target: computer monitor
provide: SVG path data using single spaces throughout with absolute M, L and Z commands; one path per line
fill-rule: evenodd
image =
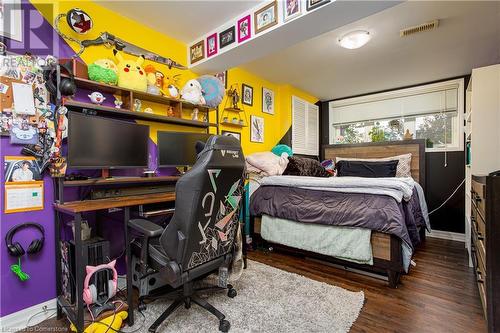
M 158 154 L 158 163 L 160 167 L 171 166 L 192 166 L 196 161 L 197 154 L 195 147 L 197 141 L 206 142 L 211 134 L 199 133 L 177 132 L 159 131 L 157 136 Z
M 72 168 L 83 169 L 110 169 L 133 168 L 144 168 L 148 167 L 148 152 L 149 126 L 141 125 L 135 123 L 100 117 L 86 115 L 75 112 L 69 112 L 69 118 L 68 141 L 68 166 Z

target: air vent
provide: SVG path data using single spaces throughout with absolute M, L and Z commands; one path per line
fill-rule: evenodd
M 434 20 L 430 22 L 429 22 L 416 26 L 407 28 L 400 30 L 400 37 L 405 37 L 413 34 L 422 32 L 432 30 L 437 28 L 439 24 L 439 20 Z

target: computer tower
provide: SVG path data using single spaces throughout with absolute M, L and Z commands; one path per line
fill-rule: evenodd
M 76 288 L 75 283 L 76 270 L 75 267 L 75 245 L 73 240 L 69 241 L 61 241 L 61 255 L 62 273 L 61 277 L 62 281 L 62 291 L 63 295 L 70 304 L 74 304 L 76 300 L 75 293 Z M 86 265 L 95 266 L 110 262 L 110 242 L 100 237 L 95 237 L 85 241 L 84 240 L 82 245 L 83 249 L 83 267 L 88 266 Z M 97 284 L 104 284 L 103 280 L 102 282 Z

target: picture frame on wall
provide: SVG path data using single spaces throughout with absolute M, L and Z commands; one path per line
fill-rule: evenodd
M 219 33 L 219 41 L 220 49 L 221 49 L 235 42 L 236 37 L 235 36 L 235 27 L 234 25 L 229 28 Z
M 240 141 L 241 141 L 241 133 L 229 131 L 222 130 L 221 133 L 221 135 L 226 136 L 230 136 L 234 137 Z
M 292 19 L 301 15 L 302 13 L 302 1 L 300 0 L 285 0 L 283 4 L 284 7 L 283 12 L 283 21 L 286 22 Z
M 218 52 L 218 48 L 217 33 L 215 33 L 206 38 L 206 42 L 207 54 L 207 58 L 216 55 Z
M 269 114 L 274 114 L 275 112 L 274 106 L 275 102 L 275 95 L 273 90 L 263 87 L 262 90 L 262 112 Z
M 254 26 L 255 24 L 254 30 L 256 34 L 260 33 L 270 28 L 278 23 L 277 2 L 273 0 L 273 2 L 265 6 L 258 10 L 254 14 Z
M 252 115 L 251 116 L 251 132 L 250 141 L 252 142 L 263 143 L 264 141 L 264 118 Z
M 238 20 L 237 24 L 238 42 L 239 43 L 249 39 L 251 36 L 251 17 L 252 16 L 248 15 Z
M 330 0 L 306 0 L 306 5 L 307 11 L 310 11 L 322 6 L 330 2 Z
M 242 84 L 242 102 L 244 105 L 253 106 L 253 87 L 250 86 L 245 84 Z
M 205 44 L 203 40 L 201 40 L 195 44 L 190 47 L 190 63 L 193 64 L 205 58 Z
M 220 72 L 215 74 L 214 76 L 218 78 L 223 84 L 225 89 L 227 89 L 227 69 L 226 71 Z

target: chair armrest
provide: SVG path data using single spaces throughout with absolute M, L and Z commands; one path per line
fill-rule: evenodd
M 157 237 L 161 235 L 164 229 L 160 226 L 148 220 L 142 219 L 132 219 L 128 221 L 128 226 L 140 232 L 146 236 L 149 237 Z

